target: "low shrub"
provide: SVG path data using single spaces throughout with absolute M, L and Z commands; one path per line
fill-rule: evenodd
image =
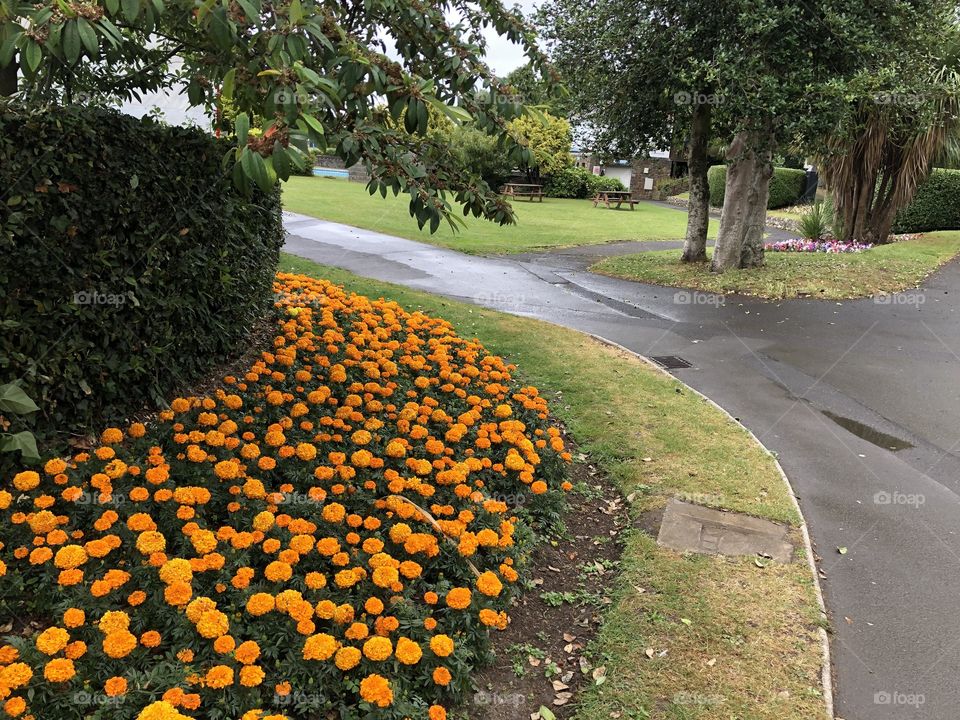
M 587 178 L 593 174 L 581 167 L 571 167 L 555 173 L 546 179 L 544 183 L 544 192 L 548 197 L 563 198 L 584 198 L 587 194 Z
M 626 188 L 622 182 L 618 179 L 613 177 L 601 176 L 590 173 L 589 172 L 586 185 L 586 197 L 591 197 L 598 192 L 610 190 L 610 191 L 625 190 Z
M 496 139 L 482 130 L 472 126 L 447 123 L 442 125 L 432 133 L 434 137 L 447 146 L 459 165 L 464 171 L 482 178 L 490 188 L 497 190 L 508 180 L 512 172 L 513 164 L 503 147 L 499 145 Z
M 960 229 L 960 170 L 934 169 L 929 177 L 918 189 L 912 202 L 898 213 L 893 225 L 893 233 L 911 233 L 945 229 Z
M 587 198 L 602 190 L 621 190 L 625 189 L 622 183 L 616 178 L 595 175 L 586 169 L 578 167 L 571 167 L 555 173 L 546 179 L 544 185 L 544 192 L 548 197 L 565 198 Z
M 655 181 L 655 190 L 664 196 L 674 196 L 689 191 L 689 177 L 683 177 L 679 178 L 661 178 Z
M 832 208 L 827 206 L 824 202 L 816 202 L 805 212 L 800 217 L 798 222 L 800 231 L 804 238 L 812 240 L 819 240 L 825 237 L 829 234 L 832 220 Z
M 790 168 L 776 167 L 770 181 L 767 209 L 774 209 L 796 204 L 805 189 L 806 179 L 806 174 L 804 170 Z M 726 165 L 714 165 L 708 171 L 708 181 L 711 207 L 723 207 L 725 193 Z
M 505 629 L 535 524 L 556 524 L 563 501 L 566 452 L 558 430 L 550 426 L 545 398 L 512 379 L 512 368 L 478 343 L 458 337 L 447 322 L 383 301 L 344 293 L 340 287 L 302 276 L 278 275 L 276 338 L 246 372 L 205 397 L 177 397 L 153 424 L 106 429 L 89 449 L 14 476 L 12 493 L 0 490 L 0 622 L 16 628 L 0 646 L 0 681 L 8 713 L 77 720 L 107 708 L 111 720 L 204 718 L 214 720 L 344 717 L 385 720 L 446 718 L 445 707 L 470 690 L 472 669 L 487 655 L 488 629 Z
M 282 238 L 279 193 L 241 196 L 220 163 L 228 146 L 197 130 L 166 126 L 103 109 L 68 107 L 41 111 L 0 110 L 0 186 L 5 189 L 0 211 L 0 384 L 16 380 L 41 409 L 28 422 L 41 440 L 53 432 L 81 432 L 101 417 L 119 417 L 148 403 L 162 402 L 174 388 L 202 375 L 230 353 L 268 309 Z

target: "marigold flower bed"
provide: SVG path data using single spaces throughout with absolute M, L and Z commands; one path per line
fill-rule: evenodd
M 519 386 L 510 376 L 513 368 L 475 342 L 458 337 L 448 323 L 303 276 L 280 274 L 276 280 L 278 336 L 242 378 L 227 377 L 213 396 L 176 398 L 154 424 L 105 429 L 96 448 L 19 473 L 0 495 L 0 621 L 16 625 L 0 647 L 0 699 L 7 717 L 267 720 L 339 716 L 438 720 L 470 685 L 470 671 L 484 659 L 490 629 L 503 629 L 536 523 L 555 522 L 562 505 L 568 454 L 536 388 Z

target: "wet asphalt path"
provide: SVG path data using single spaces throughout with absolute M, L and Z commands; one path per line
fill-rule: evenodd
M 798 300 L 774 302 L 730 296 L 726 298 L 628 282 L 588 273 L 586 268 L 600 257 L 642 249 L 634 242 L 507 257 L 479 257 L 292 214 L 285 214 L 288 252 L 364 275 L 521 315 L 539 318 L 607 338 L 645 356 L 679 355 L 693 366 L 671 372 L 730 411 L 778 456 L 795 489 L 812 534 L 831 622 L 837 717 L 847 720 L 950 720 L 960 716 L 960 450 L 960 263 L 955 261 L 927 280 L 923 289 L 892 296 L 887 302 Z M 675 247 L 676 243 L 642 243 L 644 249 Z

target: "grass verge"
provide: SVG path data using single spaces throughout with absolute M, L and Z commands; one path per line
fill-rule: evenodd
M 488 221 L 471 217 L 463 218 L 467 226 L 455 234 L 445 223 L 433 234 L 419 230 L 409 214 L 407 196 L 381 198 L 378 194 L 371 197 L 363 184 L 330 178 L 293 177 L 283 185 L 283 203 L 286 210 L 475 254 L 518 253 L 540 249 L 623 241 L 682 239 L 685 235 L 686 213 L 651 203 L 639 203 L 634 211 L 594 208 L 591 201 L 546 198 L 541 204 L 520 200 L 512 203 L 517 215 L 517 225 L 502 227 Z
M 629 533 L 613 604 L 591 649 L 595 664 L 606 666 L 606 680 L 582 693 L 577 711 L 579 720 L 726 718 L 809 720 L 823 716 L 820 677 L 819 615 L 812 580 L 805 562 L 759 567 L 753 560 L 684 555 L 659 548 L 651 537 L 636 529 Z M 799 526 L 799 518 L 771 457 L 739 426 L 702 399 L 630 355 L 597 342 L 585 335 L 543 322 L 512 316 L 357 276 L 285 254 L 281 267 L 287 271 L 321 276 L 372 297 L 384 297 L 451 321 L 463 335 L 474 336 L 518 366 L 521 377 L 548 393 L 553 414 L 562 419 L 583 452 L 613 478 L 625 496 L 633 499 L 630 511 L 634 525 L 677 493 L 695 495 L 708 504 Z
M 960 253 L 960 231 L 940 231 L 914 239 L 877 247 L 862 253 L 836 254 L 814 253 L 766 253 L 766 266 L 758 269 L 729 271 L 720 275 L 710 273 L 708 264 L 681 264 L 678 251 L 656 251 L 606 258 L 590 268 L 594 272 L 635 281 L 667 286 L 691 288 L 713 293 L 737 293 L 767 298 L 814 297 L 824 299 L 846 299 L 900 291 L 917 286 L 931 273 Z

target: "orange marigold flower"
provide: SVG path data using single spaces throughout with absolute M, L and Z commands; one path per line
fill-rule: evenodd
M 405 637 L 398 638 L 395 654 L 398 660 L 402 663 L 408 665 L 414 665 L 422 658 L 422 649 L 416 642 Z
M 38 635 L 35 642 L 37 648 L 46 655 L 55 655 L 66 647 L 70 639 L 69 634 L 65 629 L 57 627 L 52 627 L 45 630 Z
M 447 593 L 445 601 L 449 608 L 461 610 L 467 608 L 471 602 L 471 591 L 467 588 L 453 588 Z
M 249 665 L 241 668 L 239 674 L 240 684 L 246 687 L 254 687 L 260 685 L 265 678 L 265 674 L 261 667 L 254 665 Z
M 433 653 L 439 657 L 445 657 L 450 655 L 454 649 L 454 642 L 450 637 L 444 634 L 440 634 L 432 637 L 429 644 Z
M 102 615 L 97 624 L 100 630 L 105 634 L 129 629 L 130 617 L 126 612 L 120 611 L 108 611 Z
M 329 659 L 337 650 L 338 644 L 335 638 L 330 635 L 325 633 L 309 636 L 304 644 L 302 655 L 305 660 L 316 660 L 323 661 Z
M 103 641 L 103 651 L 110 657 L 116 659 L 125 657 L 131 653 L 137 646 L 137 638 L 133 634 L 126 630 L 119 630 L 106 635 Z
M 498 596 L 502 590 L 502 584 L 497 576 L 492 571 L 486 571 L 480 575 L 476 583 L 478 590 L 482 593 L 489 596 L 494 597 Z
M 439 666 L 434 669 L 432 674 L 432 678 L 435 684 L 442 686 L 447 686 L 450 682 L 452 678 L 451 674 L 447 668 Z
M 209 669 L 204 677 L 203 681 L 206 686 L 216 689 L 220 689 L 232 685 L 234 681 L 234 673 L 233 669 L 225 665 L 216 665 Z
M 38 473 L 34 471 L 24 471 L 14 475 L 13 483 L 17 490 L 24 492 L 30 491 L 38 486 L 40 481 L 40 477 Z
M 264 574 L 267 579 L 276 582 L 282 582 L 290 579 L 292 575 L 292 567 L 287 563 L 279 561 L 273 561 L 265 567 Z
M 83 610 L 76 608 L 69 608 L 64 612 L 63 619 L 64 625 L 69 628 L 75 628 L 83 625 L 85 621 L 85 614 Z
M 4 704 L 4 710 L 6 714 L 12 717 L 16 717 L 22 714 L 26 710 L 27 706 L 26 701 L 20 697 L 10 697 Z
M 360 694 L 362 699 L 381 708 L 385 708 L 392 704 L 393 700 L 393 693 L 391 689 L 389 681 L 384 677 L 377 674 L 371 674 L 362 680 L 360 686 Z
M 105 694 L 110 697 L 115 697 L 124 695 L 127 691 L 128 685 L 126 678 L 115 676 L 110 678 L 105 682 L 104 689 Z
M 44 676 L 47 681 L 51 682 L 60 683 L 67 682 L 75 676 L 76 671 L 72 660 L 64 658 L 57 658 L 48 662 L 44 668 Z
M 369 659 L 375 661 L 383 661 L 390 657 L 393 651 L 393 646 L 390 640 L 386 637 L 374 636 L 366 641 L 363 646 L 363 654 Z

